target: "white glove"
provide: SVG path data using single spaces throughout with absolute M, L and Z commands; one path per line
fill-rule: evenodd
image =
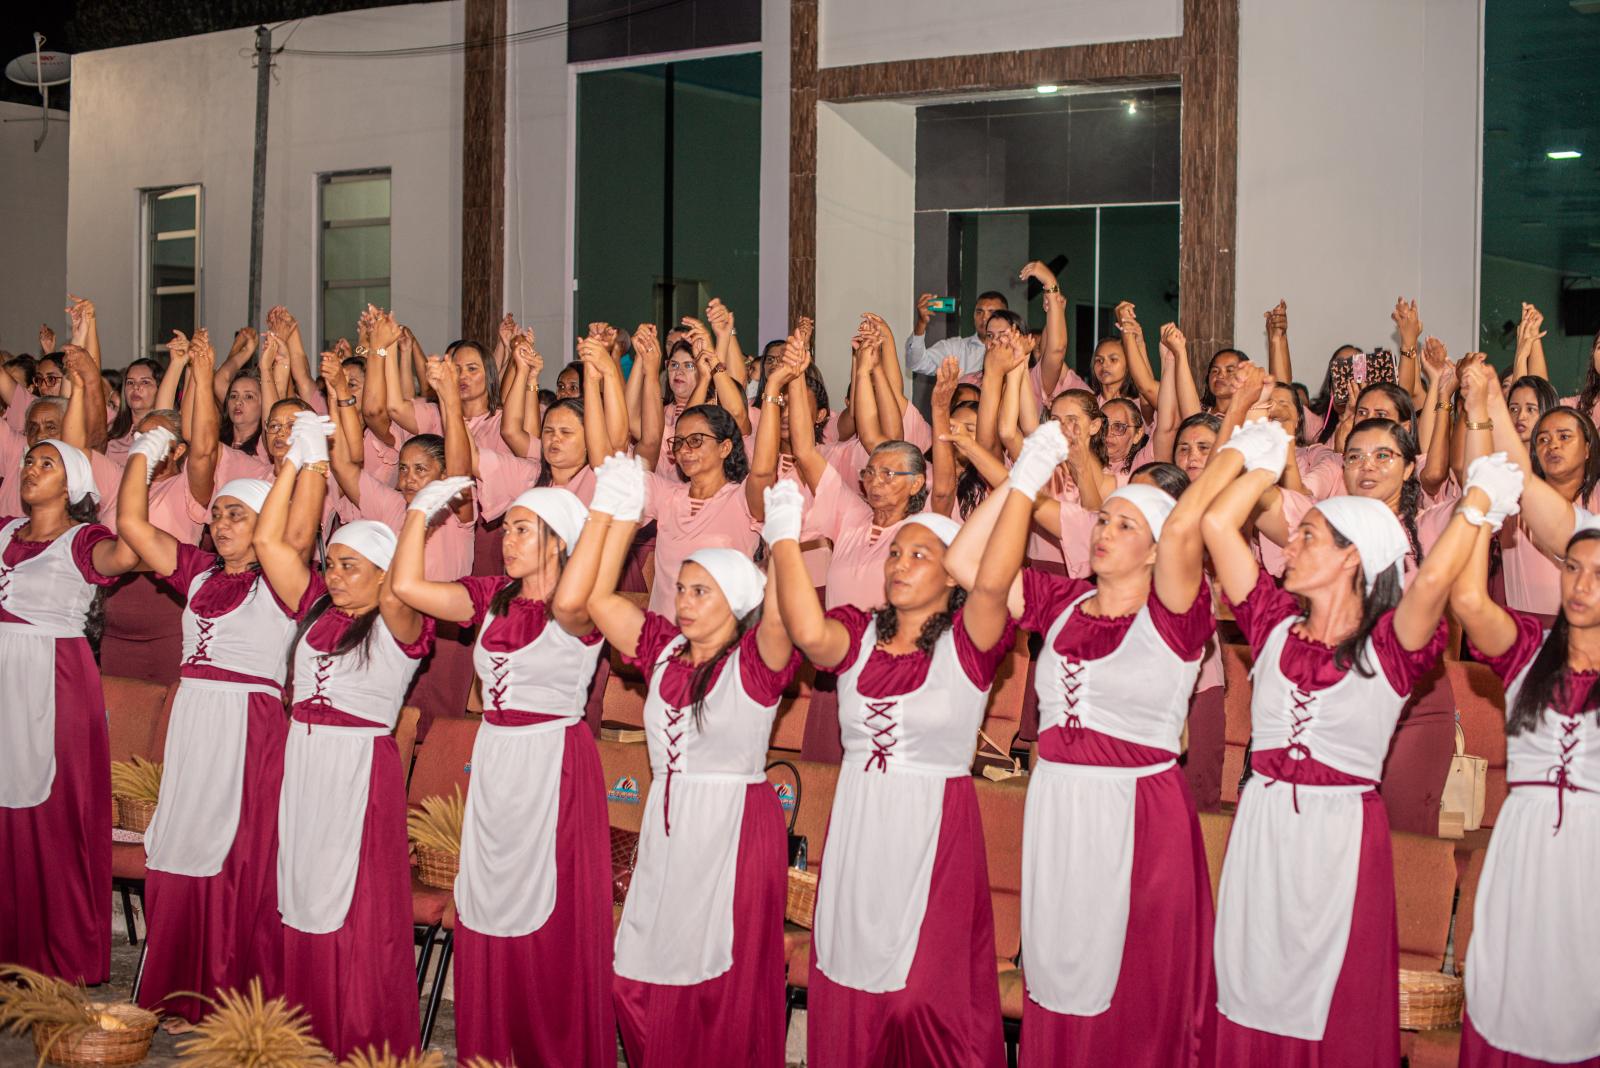
M 637 461 L 618 452 L 607 458 L 596 470 L 596 488 L 590 504 L 591 510 L 611 515 L 617 521 L 629 522 L 636 521 L 642 513 L 644 492 L 644 474 Z
M 798 542 L 803 520 L 804 502 L 800 489 L 792 480 L 782 479 L 764 490 L 765 521 L 760 535 L 770 548 L 782 540 L 794 540 Z
M 1037 428 L 1027 436 L 1009 473 L 1009 485 L 1030 498 L 1036 498 L 1041 490 L 1049 483 L 1057 467 L 1068 458 L 1069 447 L 1059 422 L 1052 419 L 1041 422 Z
M 421 512 L 430 524 L 458 497 L 474 485 L 474 480 L 468 476 L 454 476 L 439 479 L 425 485 L 415 493 L 407 509 Z
M 1475 509 L 1463 509 L 1462 514 L 1476 525 L 1487 525 L 1497 532 L 1505 518 L 1518 512 L 1526 475 L 1519 466 L 1510 461 L 1506 453 L 1498 452 L 1474 460 L 1467 469 L 1467 481 L 1462 493 L 1477 487 L 1490 498 L 1490 506 L 1480 522 Z
M 290 434 L 290 441 L 285 459 L 298 470 L 312 463 L 327 462 L 329 458 L 328 437 L 336 431 L 333 420 L 328 417 L 302 411 L 296 414 Z
M 156 426 L 150 430 L 136 434 L 130 446 L 128 456 L 143 455 L 147 460 L 145 478 L 147 485 L 150 483 L 155 469 L 170 452 L 176 440 L 175 434 L 164 426 Z
M 1286 463 L 1290 439 L 1288 433 L 1276 422 L 1263 417 L 1245 422 L 1220 449 L 1241 452 L 1246 471 L 1269 470 L 1276 476 L 1281 475 Z

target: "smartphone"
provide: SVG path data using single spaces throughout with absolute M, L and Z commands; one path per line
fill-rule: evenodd
M 1368 361 L 1367 353 L 1359 352 L 1352 357 L 1352 378 L 1359 385 L 1366 385 L 1368 369 L 1367 365 Z
M 928 306 L 929 310 L 935 312 L 949 314 L 955 313 L 956 309 L 956 299 L 953 297 L 943 297 L 931 301 Z

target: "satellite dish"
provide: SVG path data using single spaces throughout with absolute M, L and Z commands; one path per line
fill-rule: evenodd
M 19 84 L 36 87 L 50 87 L 68 83 L 71 75 L 71 54 L 57 51 L 28 52 L 10 61 L 5 68 L 5 75 L 8 80 Z

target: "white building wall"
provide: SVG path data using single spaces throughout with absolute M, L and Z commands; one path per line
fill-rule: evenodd
M 140 189 L 199 182 L 203 193 L 202 322 L 225 341 L 246 320 L 255 101 L 254 29 L 244 29 L 84 54 L 75 59 L 66 275 L 71 291 L 95 299 L 107 364 L 124 365 L 140 349 Z M 358 58 L 281 54 L 276 57 L 270 109 L 262 310 L 283 302 L 301 320 L 309 348 L 318 330 L 317 174 L 385 166 L 393 171 L 391 301 L 427 348 L 439 349 L 459 331 L 460 189 L 462 58 L 454 53 L 400 58 Z M 277 29 L 275 44 L 306 50 L 380 50 L 461 41 L 463 5 L 452 2 L 377 9 L 308 19 Z
M 1241 0 L 1238 201 L 1235 343 L 1259 358 L 1265 347 L 1262 312 L 1286 298 L 1297 378 L 1317 388 L 1333 350 L 1341 344 L 1397 346 L 1389 316 L 1398 295 L 1417 299 L 1426 331 L 1444 340 L 1454 356 L 1477 347 L 1481 37 L 1480 0 L 1350 0 L 1332 5 L 1316 0 Z
M 0 229 L 6 251 L 0 262 L 0 349 L 13 353 L 38 353 L 38 330 L 43 321 L 53 326 L 62 342 L 68 339 L 66 320 L 66 249 L 68 193 L 68 130 L 65 112 L 52 110 L 47 140 L 36 154 L 32 145 L 41 132 L 40 108 L 0 101 L 0 199 Z
M 1182 0 L 994 0 L 978 6 L 966 0 L 821 0 L 819 7 L 819 65 L 826 67 L 1176 36 L 1182 33 Z

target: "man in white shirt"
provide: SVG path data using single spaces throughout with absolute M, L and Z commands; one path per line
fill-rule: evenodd
M 949 356 L 957 357 L 963 377 L 981 373 L 985 354 L 984 328 L 993 312 L 1009 309 L 1006 297 L 999 292 L 989 291 L 978 296 L 973 313 L 974 332 L 971 336 L 948 338 L 935 344 L 930 348 L 924 346 L 924 335 L 934 313 L 930 306 L 939 297 L 925 293 L 920 295 L 916 303 L 915 326 L 905 345 L 905 362 L 907 370 L 914 374 L 935 375 L 944 359 Z

